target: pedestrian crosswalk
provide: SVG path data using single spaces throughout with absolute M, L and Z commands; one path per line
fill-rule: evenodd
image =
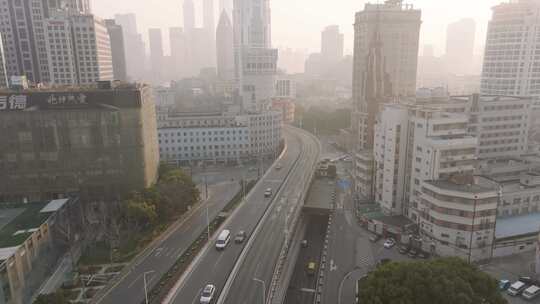
M 360 237 L 358 239 L 357 237 L 356 250 L 356 266 L 364 268 L 364 267 L 368 268 L 374 265 L 374 258 L 370 249 L 370 245 L 369 241 L 366 238 Z

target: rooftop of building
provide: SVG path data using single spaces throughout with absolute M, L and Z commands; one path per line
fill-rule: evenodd
M 336 181 L 333 179 L 320 177 L 322 178 L 315 178 L 309 190 L 305 203 L 304 207 L 309 209 L 318 210 L 332 210 L 333 198 L 336 188 Z
M 36 202 L 23 204 L 19 203 L 0 203 L 0 248 L 13 247 L 19 246 L 21 244 L 46 221 L 47 221 L 52 214 L 61 208 L 69 199 L 60 199 L 58 200 L 54 200 L 42 202 Z
M 425 181 L 425 183 L 433 186 L 443 190 L 447 190 L 461 192 L 471 194 L 488 194 L 497 191 L 497 188 L 493 185 L 488 184 L 490 183 L 480 183 L 477 177 L 472 176 L 468 175 L 457 175 L 447 179 L 433 180 L 429 181 Z
M 490 95 L 475 94 L 471 95 L 462 95 L 450 96 L 450 100 L 452 101 L 453 100 L 463 102 L 468 102 L 472 96 L 479 96 L 480 99 L 484 102 L 488 102 L 509 101 L 531 100 L 531 97 L 516 96 L 500 95 Z
M 526 215 L 507 217 L 501 218 L 497 218 L 495 236 L 498 239 L 520 236 L 528 234 L 537 234 L 540 230 L 540 213 L 532 213 Z
M 141 88 L 148 87 L 148 85 L 143 83 L 132 83 L 117 81 L 103 81 L 98 83 L 86 85 L 41 85 L 33 87 L 29 87 L 25 89 L 21 90 L 9 88 L 0 88 L 0 93 L 14 94 L 27 93 L 37 93 L 41 92 L 54 93 L 85 92 L 92 91 L 105 91 L 140 90 Z

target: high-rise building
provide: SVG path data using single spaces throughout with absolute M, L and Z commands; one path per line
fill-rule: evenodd
M 186 33 L 188 33 L 193 29 L 195 28 L 195 11 L 194 4 L 192 0 L 184 0 L 183 5 L 183 6 L 184 28 Z
M 224 10 L 227 13 L 229 18 L 232 19 L 233 4 L 232 0 L 219 0 L 219 7 L 218 5 L 219 10 L 219 14 L 221 14 Z
M 3 40 L 1 33 L 0 35 L 0 88 L 5 87 L 7 87 L 9 83 L 7 78 L 7 74 L 5 62 L 5 57 L 4 53 Z
M 216 32 L 215 21 L 214 0 L 203 0 L 203 27 L 205 31 L 205 36 L 207 46 L 204 54 L 206 58 L 204 59 L 209 63 L 204 67 L 214 67 L 216 59 Z
M 151 68 L 154 81 L 158 82 L 162 80 L 163 74 L 163 68 L 164 54 L 163 49 L 162 34 L 161 29 L 155 28 L 151 28 L 149 31 L 150 60 L 151 64 Z
M 496 5 L 493 9 L 492 18 L 489 22 L 485 50 L 481 83 L 481 93 L 488 95 L 527 96 L 540 97 L 540 58 L 536 52 L 540 47 L 540 41 L 537 37 L 536 31 L 540 24 L 540 1 L 518 0 Z
M 185 64 L 187 64 L 187 47 L 188 47 L 185 34 L 183 28 L 179 27 L 170 27 L 169 30 L 169 36 L 172 65 L 168 68 L 172 70 L 173 79 L 174 78 L 178 80 L 186 76 L 187 76 Z
M 476 28 L 476 23 L 474 19 L 466 18 L 450 24 L 447 26 L 446 52 L 445 56 L 448 72 L 455 74 L 471 74 L 474 61 L 474 52 Z
M 116 80 L 127 81 L 126 66 L 126 60 L 125 56 L 126 52 L 125 47 L 123 31 L 121 26 L 117 24 L 114 19 L 107 19 L 105 21 L 110 38 L 111 48 L 113 67 L 113 71 L 114 79 Z
M 145 69 L 143 61 L 146 57 L 145 46 L 141 36 L 138 32 L 136 18 L 135 14 L 115 14 L 115 22 L 122 27 L 125 48 L 126 70 L 128 78 L 132 80 L 140 80 L 144 78 Z
M 414 96 L 416 89 L 416 80 L 419 43 L 419 35 L 421 23 L 421 11 L 416 9 L 400 0 L 388 0 L 383 4 L 366 4 L 364 10 L 356 13 L 353 74 L 353 100 L 355 112 L 352 121 L 352 128 L 358 139 L 357 147 L 369 149 L 373 146 L 373 128 L 380 103 L 390 101 L 403 96 Z
M 245 109 L 261 109 L 264 102 L 269 102 L 270 98 L 274 96 L 275 84 L 275 77 L 277 68 L 278 50 L 272 48 L 271 41 L 271 23 L 270 4 L 268 0 L 235 0 L 234 5 L 233 20 L 234 38 L 235 60 L 235 77 L 238 81 L 238 85 L 243 101 L 243 105 Z
M 113 80 L 114 76 L 110 38 L 104 21 L 92 15 L 77 15 L 71 17 L 74 48 L 76 60 L 78 84 L 92 84 L 99 80 Z
M 124 194 L 147 187 L 156 181 L 159 161 L 155 107 L 150 88 L 146 86 L 125 85 L 115 88 L 102 87 L 98 89 L 86 87 L 57 91 L 51 89 L 24 91 L 8 91 L 0 94 L 0 129 L 6 132 L 0 132 L 0 143 L 3 147 L 0 159 L 0 201 L 20 202 L 29 201 L 39 201 L 64 197 L 74 193 L 79 194 L 86 201 L 107 201 L 119 199 Z
M 63 85 L 72 85 L 78 83 L 77 71 L 78 69 L 76 58 L 75 44 L 72 38 L 71 23 L 69 19 L 64 16 L 58 16 L 44 20 L 45 38 L 46 48 L 48 55 L 47 61 L 49 65 L 49 78 L 52 83 Z
M 222 11 L 220 17 L 216 33 L 216 42 L 217 64 L 217 69 L 218 77 L 224 80 L 234 80 L 234 52 L 233 33 L 233 29 L 232 24 L 226 11 Z
M 323 61 L 328 65 L 334 65 L 338 63 L 343 57 L 344 47 L 344 34 L 340 33 L 338 25 L 333 25 L 325 27 L 321 34 L 321 53 Z

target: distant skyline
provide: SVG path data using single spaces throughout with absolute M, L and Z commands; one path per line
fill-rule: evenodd
M 369 1 L 347 0 L 332 1 L 314 0 L 270 0 L 272 12 L 272 41 L 274 47 L 286 47 L 296 49 L 307 49 L 311 52 L 318 52 L 320 47 L 320 33 L 326 25 L 338 24 L 345 37 L 345 54 L 352 54 L 353 44 L 353 30 L 354 16 L 357 11 L 362 10 L 366 2 L 377 2 L 382 3 L 383 1 Z M 414 0 L 407 2 L 422 10 L 422 25 L 420 47 L 421 51 L 424 44 L 433 44 L 436 56 L 444 54 L 446 36 L 446 28 L 449 23 L 454 22 L 462 18 L 472 18 L 477 22 L 476 49 L 477 54 L 484 44 L 488 21 L 491 15 L 491 7 L 509 0 L 456 0 L 450 1 Z M 164 29 L 165 50 L 168 54 L 168 34 L 166 29 L 170 27 L 183 26 L 182 0 L 162 0 L 158 1 L 138 0 L 92 0 L 92 11 L 98 16 L 104 18 L 112 18 L 115 13 L 133 13 L 137 14 L 138 29 L 147 42 L 147 29 L 153 27 L 159 27 Z M 196 16 L 196 26 L 202 26 L 202 0 L 195 0 Z M 216 25 L 218 16 L 218 0 L 216 0 Z

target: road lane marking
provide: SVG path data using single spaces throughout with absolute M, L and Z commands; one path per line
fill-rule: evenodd
M 305 288 L 301 288 L 300 291 L 310 293 L 315 293 L 315 290 L 313 289 Z

